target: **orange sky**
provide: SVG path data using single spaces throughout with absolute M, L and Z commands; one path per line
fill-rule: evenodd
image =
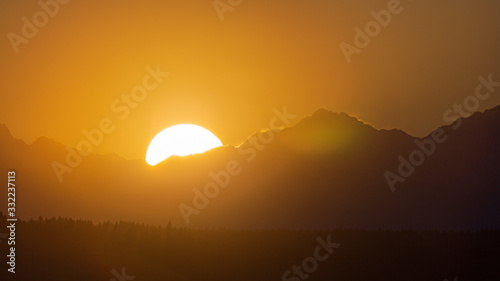
M 42 9 L 36 1 L 1 1 L 0 6 L 0 33 L 5 35 L 0 41 L 1 99 L 0 122 L 7 125 L 15 137 L 31 142 L 41 135 L 74 146 L 84 138 L 81 130 L 97 128 L 102 118 L 110 118 L 116 127 L 94 151 L 100 153 L 114 152 L 129 158 L 143 158 L 151 138 L 166 127 L 181 123 L 193 123 L 209 129 L 225 144 L 237 145 L 254 132 L 267 126 L 275 108 L 287 107 L 289 112 L 297 115 L 297 121 L 321 108 L 353 115 L 378 128 L 400 128 L 413 135 L 422 136 L 443 122 L 442 113 L 474 92 L 478 75 L 493 74 L 494 81 L 500 81 L 500 16 L 500 2 L 483 0 L 453 1 L 401 1 L 401 13 L 392 15 L 390 24 L 382 29 L 361 52 L 352 56 L 352 62 L 348 63 L 339 46 L 342 41 L 354 45 L 355 26 L 363 27 L 374 18 L 369 11 L 385 9 L 390 1 L 333 1 L 247 0 L 220 19 L 210 0 L 176 1 L 153 0 L 139 1 L 79 1 L 73 0 L 59 8 L 26 44 L 19 45 L 17 55 L 8 37 L 9 32 L 22 35 L 23 16 L 32 21 L 33 15 Z M 170 74 L 122 120 L 111 108 L 113 101 L 143 83 L 147 67 L 157 67 Z M 480 111 L 500 104 L 500 97 L 494 96 L 480 104 Z

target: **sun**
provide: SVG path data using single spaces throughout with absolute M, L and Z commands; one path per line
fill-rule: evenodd
M 208 130 L 200 126 L 189 124 L 179 124 L 165 129 L 156 135 L 152 140 L 148 147 L 146 155 L 146 161 L 148 164 L 153 166 L 165 160 L 171 156 L 183 156 L 200 153 L 222 146 L 222 142 L 212 133 Z

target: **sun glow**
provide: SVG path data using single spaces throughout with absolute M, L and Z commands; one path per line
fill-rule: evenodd
M 146 155 L 146 161 L 148 164 L 153 166 L 161 162 L 174 155 L 179 156 L 183 156 L 200 153 L 213 149 L 222 145 L 221 141 L 213 134 L 208 130 L 200 126 L 189 124 L 180 124 L 167 128 L 156 135 L 152 140 L 148 147 Z

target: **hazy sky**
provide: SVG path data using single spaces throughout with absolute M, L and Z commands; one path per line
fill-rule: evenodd
M 115 152 L 128 158 L 144 157 L 149 142 L 156 133 L 169 126 L 181 123 L 193 123 L 209 129 L 225 144 L 237 145 L 255 131 L 269 126 L 273 108 L 287 107 L 289 112 L 297 115 L 297 121 L 321 108 L 353 115 L 377 128 L 399 128 L 413 135 L 422 136 L 443 123 L 443 112 L 473 93 L 478 83 L 477 77 L 492 74 L 495 81 L 500 81 L 500 1 L 487 0 L 439 1 L 422 0 L 404 1 L 338 1 L 245 0 L 239 5 L 224 13 L 222 22 L 211 0 L 174 1 L 156 0 L 134 1 L 74 0 L 55 9 L 54 1 L 46 0 L 51 16 L 44 12 L 38 1 L 0 1 L 0 65 L 2 73 L 0 80 L 0 121 L 9 127 L 14 136 L 30 143 L 42 135 L 73 146 L 85 137 L 81 130 L 97 128 L 102 118 L 109 118 L 117 128 L 94 150 L 99 153 Z M 348 62 L 340 47 L 342 42 L 355 46 L 356 25 L 364 30 L 367 23 L 374 20 L 371 10 L 388 10 L 388 4 L 396 11 L 389 22 Z M 147 66 L 154 67 L 171 74 L 160 83 L 147 79 L 152 89 L 125 114 L 123 101 L 114 102 L 143 84 Z M 480 103 L 479 111 L 500 104 L 499 89 L 496 95 Z M 30 29 L 34 16 L 39 26 L 36 30 Z M 25 25 L 23 16 L 31 23 Z M 225 0 L 221 3 L 238 3 Z

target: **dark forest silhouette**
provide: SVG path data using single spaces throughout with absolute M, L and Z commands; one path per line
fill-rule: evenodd
M 305 258 L 313 255 L 319 237 L 325 238 L 330 235 L 331 241 L 341 244 L 326 261 L 320 262 L 317 270 L 310 275 L 308 280 L 398 280 L 452 280 L 456 276 L 461 280 L 497 280 L 500 274 L 498 270 L 500 246 L 500 231 L 488 230 L 473 232 L 398 231 L 386 230 L 372 231 L 340 229 L 324 231 L 288 230 L 245 230 L 211 229 L 200 230 L 172 227 L 163 227 L 125 222 L 109 222 L 97 224 L 87 221 L 62 218 L 40 218 L 36 220 L 18 221 L 16 274 L 6 276 L 6 270 L 1 270 L 2 280 L 87 280 L 109 280 L 113 278 L 112 269 L 120 273 L 123 267 L 128 276 L 135 276 L 134 280 L 282 280 L 282 274 L 295 264 L 300 265 Z M 3 256 L 6 242 L 2 241 Z M 1 227 L 5 229 L 5 215 Z

